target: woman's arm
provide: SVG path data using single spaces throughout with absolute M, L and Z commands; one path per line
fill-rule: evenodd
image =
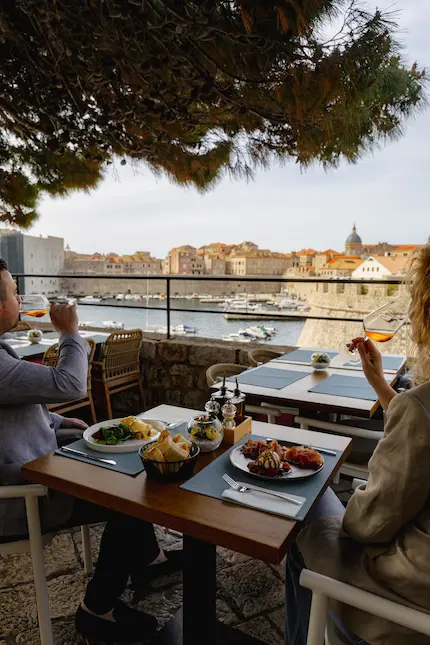
M 369 463 L 369 477 L 367 485 L 357 489 L 348 504 L 343 523 L 344 530 L 353 538 L 360 542 L 369 543 L 381 543 L 391 541 L 397 532 L 410 520 L 421 511 L 430 493 L 429 465 L 430 461 L 430 413 L 412 390 L 393 398 L 389 406 L 384 438 L 380 441 Z
M 373 387 L 384 410 L 386 410 L 390 402 L 397 394 L 395 390 L 389 385 L 385 379 L 383 371 L 382 356 L 374 344 L 370 339 L 357 338 L 352 341 L 352 346 L 357 347 L 361 358 L 363 371 L 370 385 Z

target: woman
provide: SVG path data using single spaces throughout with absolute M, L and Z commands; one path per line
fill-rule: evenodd
M 355 490 L 345 511 L 332 491 L 328 490 L 310 521 L 299 535 L 296 548 L 287 557 L 287 602 L 286 645 L 305 645 L 307 635 L 311 593 L 299 585 L 298 580 L 303 566 L 318 572 L 401 603 L 430 613 L 430 311 L 430 243 L 413 259 L 410 286 L 411 299 L 410 314 L 412 338 L 417 348 L 417 386 L 399 395 L 386 382 L 383 375 L 381 355 L 370 340 L 356 339 L 366 377 L 377 393 L 380 401 L 387 414 L 384 437 L 379 443 L 369 463 L 369 482 Z M 377 645 L 430 645 L 430 638 L 339 603 L 333 606 L 335 621 L 349 637 L 344 642 Z

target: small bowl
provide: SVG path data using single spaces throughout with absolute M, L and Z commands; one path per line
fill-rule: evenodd
M 174 462 L 158 462 L 144 458 L 145 453 L 156 441 L 152 442 L 143 446 L 139 450 L 139 455 L 145 468 L 148 478 L 152 480 L 170 482 L 183 481 L 191 477 L 194 471 L 198 455 L 200 454 L 200 449 L 196 444 L 192 444 L 190 452 L 190 456 L 188 459 Z
M 323 353 L 314 353 L 311 358 L 311 364 L 314 370 L 317 371 L 322 371 L 328 369 L 330 365 L 331 361 L 330 357 L 327 354 Z M 317 357 L 321 357 L 321 356 L 325 357 L 323 362 L 317 360 L 316 361 Z
M 41 342 L 43 335 L 42 331 L 38 330 L 30 330 L 28 333 L 27 337 L 29 341 L 33 344 L 37 344 Z

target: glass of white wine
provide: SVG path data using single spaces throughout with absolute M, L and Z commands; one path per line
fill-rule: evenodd
M 408 319 L 407 307 L 404 302 L 394 300 L 387 303 L 367 314 L 363 321 L 363 325 L 365 333 L 364 339 L 382 343 L 391 340 Z M 339 348 L 340 353 L 351 363 L 358 364 L 361 360 L 358 349 L 350 340 L 346 342 L 342 342 Z
M 49 312 L 50 306 L 49 300 L 44 295 L 40 294 L 36 294 L 34 295 L 24 295 L 20 296 L 20 313 L 26 316 L 30 316 L 36 318 L 42 318 Z

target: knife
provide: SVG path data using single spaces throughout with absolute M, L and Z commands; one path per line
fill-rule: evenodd
M 78 450 L 65 446 L 64 445 L 61 449 L 62 451 L 69 452 L 73 454 L 77 454 L 85 457 L 91 460 L 99 461 L 105 463 L 112 465 L 116 465 L 116 461 L 109 459 L 107 459 L 88 454 L 88 453 Z
M 284 493 L 271 490 L 252 484 L 241 482 L 236 482 L 241 486 L 254 491 L 259 492 L 266 493 L 273 496 L 278 497 L 285 500 L 290 502 L 296 505 L 302 506 L 303 502 L 296 498 L 291 496 Z

